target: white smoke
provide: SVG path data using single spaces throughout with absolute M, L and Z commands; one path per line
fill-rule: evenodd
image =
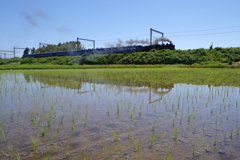
M 171 42 L 169 43 L 173 42 L 168 39 L 169 38 L 162 37 L 158 37 L 160 38 L 156 38 L 154 41 L 154 44 L 159 44 L 157 43 L 161 41 L 166 42 Z
M 143 40 L 136 39 L 132 39 L 124 41 L 123 41 L 120 39 L 118 39 L 117 42 L 113 43 L 108 43 L 104 46 L 112 48 L 115 47 L 131 46 L 136 45 L 149 45 L 150 43 L 149 44 L 149 39 L 141 39 Z M 171 44 L 171 42 L 168 38 L 162 37 L 160 37 L 155 39 L 154 38 L 153 43 L 154 45 L 161 41 L 166 42 L 170 42 Z

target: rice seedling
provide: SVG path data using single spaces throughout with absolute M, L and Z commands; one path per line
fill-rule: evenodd
M 192 115 L 188 115 L 188 121 L 190 124 L 190 122 Z
M 119 138 L 118 137 L 118 133 L 116 132 L 112 129 L 109 131 L 111 131 L 113 138 L 113 139 L 114 142 L 118 142 Z
M 7 146 L 7 151 L 1 150 L 0 148 L 0 150 L 3 154 L 4 156 L 8 158 L 13 156 L 12 146 Z
M 55 136 L 56 135 L 52 134 L 50 136 L 50 143 L 48 144 L 53 145 L 55 141 Z
M 128 127 L 128 139 L 130 139 L 130 138 L 131 134 L 130 136 L 131 127 Z
M 84 128 L 86 128 L 87 124 L 87 117 L 85 115 L 83 122 Z
M 173 128 L 173 136 L 174 140 L 176 140 L 178 136 L 178 127 L 174 127 L 176 128 Z
M 180 118 L 180 124 L 182 124 L 182 115 Z
M 85 106 L 85 114 L 87 115 L 88 114 L 88 110 L 89 106 L 88 101 Z
M 5 144 L 7 141 L 7 139 L 4 131 L 0 126 L 0 130 L 2 134 L 4 141 Z
M 202 128 L 203 131 L 206 124 L 206 121 L 204 121 Z
M 35 151 L 36 151 L 37 147 L 37 144 L 38 138 L 29 137 L 31 138 L 32 150 Z
M 50 160 L 51 158 L 50 159 L 50 154 L 49 153 L 45 153 L 41 151 L 42 160 Z
M 155 131 L 156 126 L 156 122 L 155 120 L 152 124 L 152 131 Z
M 177 116 L 178 112 L 177 108 L 175 111 L 175 118 Z
M 215 124 L 219 123 L 218 122 L 218 115 L 216 115 Z
M 31 111 L 30 116 L 30 122 L 34 123 L 35 119 L 35 117 L 33 113 Z
M 53 113 L 55 109 L 55 105 L 54 104 L 50 104 L 50 109 Z
M 122 148 L 120 147 L 117 148 L 116 146 L 115 150 L 117 151 L 118 156 L 120 159 L 124 157 L 126 148 L 126 146 L 125 144 Z
M 216 146 L 216 145 L 218 138 L 217 139 L 218 134 L 218 130 L 216 130 L 216 133 L 215 133 L 213 145 Z
M 232 128 L 230 131 L 230 138 L 232 139 L 234 131 Z
M 10 119 L 12 120 L 14 116 L 14 112 L 15 113 L 11 108 L 10 115 Z
M 171 152 L 171 148 L 172 147 L 168 146 L 166 152 L 165 157 L 164 155 L 164 160 L 171 160 L 171 158 L 173 153 Z
M 63 113 L 60 117 L 60 122 L 62 126 L 63 124 L 64 118 L 64 114 Z
M 66 151 L 66 158 L 68 159 L 70 155 L 69 149 L 70 151 L 71 147 L 68 145 L 67 144 Z
M 51 123 L 51 118 L 53 117 L 49 116 L 48 115 L 47 122 L 47 126 L 50 127 Z
M 193 129 L 193 133 L 196 133 L 197 125 L 195 120 L 194 122 Z
M 17 154 L 16 152 L 15 157 L 16 155 L 16 160 L 21 160 L 21 158 L 18 152 Z
M 152 148 L 154 144 L 155 138 L 156 140 L 156 134 L 155 136 L 154 131 L 151 136 L 150 144 L 150 148 Z
M 133 145 L 134 152 L 139 152 L 141 144 L 137 138 L 138 137 L 131 137 Z
M 226 141 L 226 131 L 224 131 L 224 144 Z
M 45 129 L 42 125 L 41 132 L 42 137 L 46 136 L 45 135 Z
M 137 111 L 136 110 L 136 106 L 133 107 L 133 112 Z M 155 107 L 154 112 L 156 112 L 156 108 Z
M 172 121 L 172 127 L 176 126 L 175 125 L 175 118 L 173 118 Z
M 75 126 L 72 122 L 71 129 L 74 130 Z
M 142 110 L 140 110 L 139 112 L 139 116 L 140 118 L 142 114 Z
M 131 120 L 133 117 L 133 111 L 131 110 L 129 110 L 129 115 Z
M 195 153 L 198 153 L 197 150 L 199 146 L 199 143 L 194 143 L 193 146 L 192 150 L 192 154 L 195 155 Z
M 110 114 L 109 108 L 107 111 L 106 109 L 106 113 L 108 117 Z
M 116 110 L 117 114 L 120 114 L 120 107 L 118 103 L 116 106 Z
M 75 113 L 76 112 L 72 113 L 72 124 L 76 123 L 75 122 Z

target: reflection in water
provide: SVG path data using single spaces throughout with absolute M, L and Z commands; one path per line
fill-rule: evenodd
M 41 88 L 46 88 L 54 86 L 58 86 L 72 89 L 76 89 L 78 90 L 78 94 L 93 92 L 95 92 L 95 83 L 93 83 L 89 89 L 90 90 L 81 91 L 82 85 L 83 82 L 70 78 L 70 77 L 63 80 L 59 79 L 55 77 L 50 77 L 52 76 L 42 78 L 42 77 L 31 75 L 24 75 L 25 80 L 28 82 L 32 81 L 30 80 L 41 82 Z M 145 85 L 143 84 L 138 84 L 138 86 L 134 87 L 131 86 L 131 84 L 122 83 L 118 84 L 120 83 L 116 81 L 116 83 L 112 83 L 113 86 L 118 86 L 118 90 L 122 90 L 121 88 L 125 87 L 129 87 L 124 91 L 132 92 L 136 92 L 142 93 L 140 92 L 145 92 L 149 93 L 149 104 L 162 100 L 163 95 L 168 94 L 174 86 L 173 84 L 163 85 L 159 85 L 157 86 L 161 88 L 157 88 L 152 86 L 151 85 L 138 87 L 140 85 Z M 91 82 L 91 80 L 90 81 L 86 81 L 83 83 L 87 83 Z M 106 78 L 105 84 L 108 84 L 108 82 Z
M 161 88 L 160 87 L 160 91 L 158 87 L 157 89 L 155 88 L 151 89 L 150 87 L 149 96 L 149 103 L 154 103 L 158 101 L 162 100 L 163 96 L 163 95 L 168 94 L 171 90 L 173 88 L 174 88 L 173 84 L 172 87 L 171 89 L 168 88 L 169 89 Z M 158 95 L 161 97 L 158 99 L 154 99 L 153 101 L 152 96 L 152 92 L 154 92 L 154 95 Z
M 178 83 L 167 84 L 146 82 L 122 80 L 110 81 L 108 77 L 96 79 L 90 78 L 84 79 L 74 78 L 74 74 L 71 78 L 60 75 L 19 73 L 0 73 L 0 128 L 4 131 L 0 133 L 0 149 L 8 154 L 13 154 L 11 158 L 15 159 L 15 152 L 19 154 L 22 159 L 33 159 L 35 154 L 35 159 L 47 159 L 48 154 L 51 159 L 78 159 L 79 157 L 87 159 L 165 159 L 170 158 L 175 159 L 239 159 L 240 155 L 238 151 L 240 134 L 239 99 L 240 91 L 239 87 L 204 85 L 198 85 Z M 36 155 L 32 150 L 30 137 L 38 138 Z M 5 155 L 0 152 L 0 159 L 9 159 Z M 65 152 L 70 152 L 67 158 Z M 41 136 L 44 129 L 45 136 Z M 196 151 L 193 149 L 197 146 Z
M 90 86 L 93 86 L 88 89 L 90 90 L 84 91 L 81 92 L 81 90 L 80 92 L 81 86 L 78 90 L 78 94 L 88 93 L 93 92 L 97 91 L 96 90 L 95 87 L 95 83 Z

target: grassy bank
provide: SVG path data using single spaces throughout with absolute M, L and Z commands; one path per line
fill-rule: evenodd
M 24 65 L 17 64 L 13 65 L 0 65 L 0 70 L 20 70 L 39 69 L 93 69 L 112 68 L 240 68 L 240 65 L 239 65 L 218 64 L 200 65 L 162 65 L 158 64 L 154 65 L 143 65 L 127 64 L 123 64 L 105 65 L 61 65 L 43 64 L 36 64 Z
M 93 69 L 110 68 L 161 68 L 164 66 L 160 65 L 50 65 L 52 64 L 45 65 L 37 64 L 34 64 L 30 65 L 0 65 L 0 70 L 20 70 L 25 69 L 23 70 L 34 69 Z

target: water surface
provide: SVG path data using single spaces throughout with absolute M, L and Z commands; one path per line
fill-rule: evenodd
M 18 156 L 22 159 L 108 159 L 212 159 L 240 159 L 239 130 L 239 101 L 240 89 L 237 79 L 240 75 L 234 70 L 190 70 L 133 69 L 131 70 L 94 70 L 75 71 L 69 70 L 61 71 L 36 71 L 0 72 L 0 125 L 1 129 L 0 138 L 0 159 L 14 159 Z M 37 138 L 37 149 L 33 151 L 30 137 Z M 214 76 L 214 80 L 209 76 L 210 72 Z M 224 75 L 228 73 L 228 80 Z M 41 135 L 44 129 L 44 136 Z

